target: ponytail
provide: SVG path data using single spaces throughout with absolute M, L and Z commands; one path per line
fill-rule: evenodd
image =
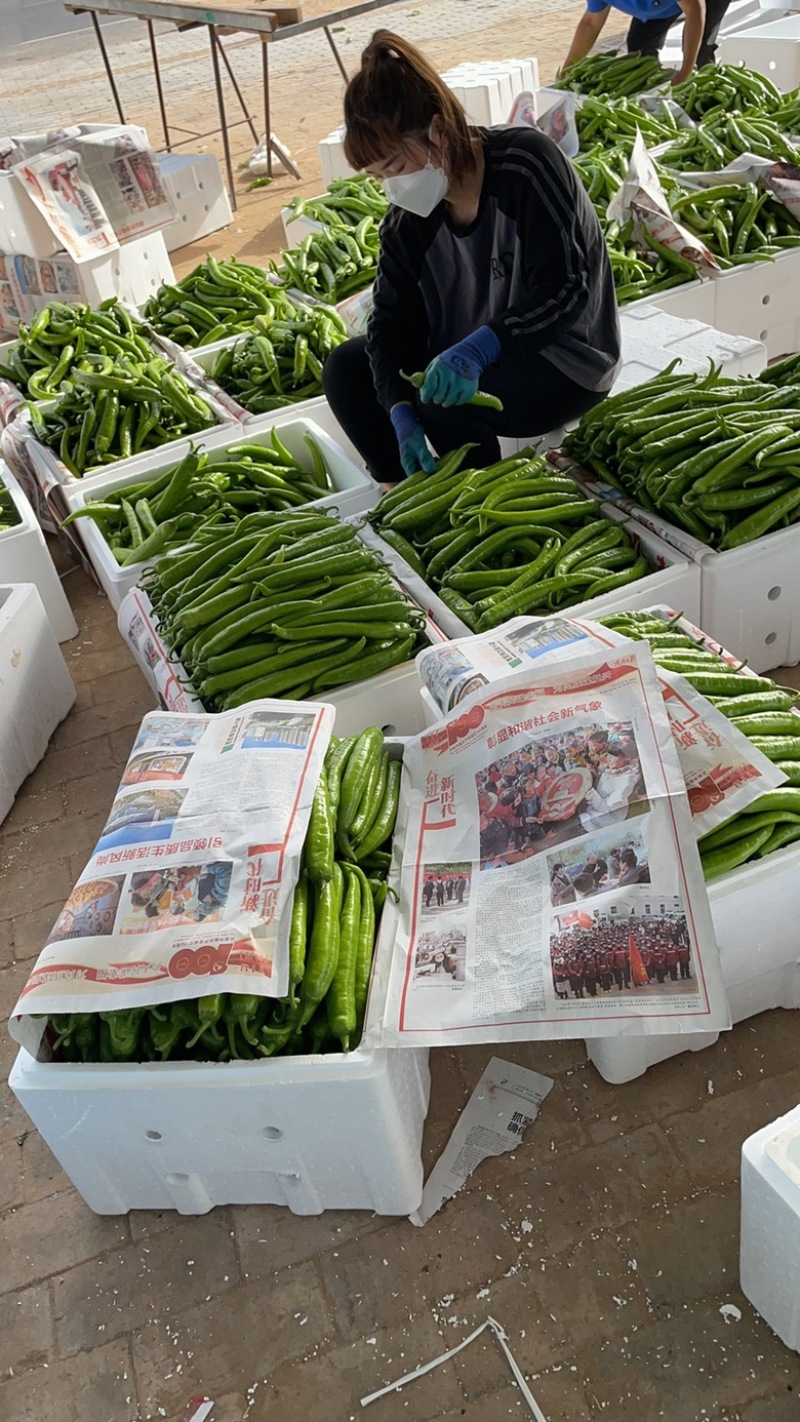
M 377 30 L 363 53 L 361 68 L 348 85 L 343 103 L 346 131 L 344 143 L 345 157 L 352 168 L 359 170 L 385 159 L 410 139 L 426 141 L 433 117 L 439 116 L 442 136 L 446 141 L 445 153 L 448 176 L 457 181 L 475 170 L 476 162 L 471 133 L 463 107 L 422 54 L 411 44 L 387 30 Z

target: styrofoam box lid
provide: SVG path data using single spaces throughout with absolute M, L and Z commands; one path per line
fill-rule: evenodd
M 800 40 L 800 16 L 790 15 L 784 18 L 737 31 L 736 38 L 748 41 L 752 39 L 773 41 L 782 40 L 793 42 Z
M 729 334 L 698 320 L 680 318 L 653 305 L 622 309 L 620 316 L 624 354 L 629 332 L 668 351 L 671 359 L 677 356 L 703 362 L 708 361 L 724 366 L 735 364 L 740 373 L 758 375 L 767 364 L 767 350 L 762 342 L 749 337 Z

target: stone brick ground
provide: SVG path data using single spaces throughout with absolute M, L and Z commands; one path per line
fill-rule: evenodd
M 232 1207 L 195 1219 L 140 1211 L 122 1218 L 97 1218 L 82 1202 L 5 1086 L 0 1089 L 0 1420 L 7 1422 L 177 1422 L 189 1395 L 206 1392 L 216 1400 L 212 1422 L 348 1422 L 361 1414 L 359 1398 L 451 1346 L 491 1312 L 504 1326 L 548 1422 L 607 1417 L 616 1422 L 799 1422 L 800 1362 L 755 1314 L 737 1289 L 738 1159 L 742 1139 L 800 1101 L 797 1022 L 793 1014 L 776 1012 L 745 1022 L 704 1053 L 686 1053 L 625 1087 L 611 1088 L 588 1066 L 581 1043 L 504 1046 L 502 1054 L 556 1078 L 536 1126 L 515 1154 L 487 1162 L 458 1198 L 420 1232 L 405 1221 L 344 1212 L 307 1220 L 271 1207 Z M 64 650 L 78 689 L 78 700 L 0 831 L 0 1013 L 8 1013 L 54 918 L 96 839 L 149 695 L 123 647 L 106 600 L 57 553 L 81 632 Z M 244 201 L 233 227 L 210 243 L 217 252 L 263 259 L 280 243 L 278 212 L 290 191 L 318 191 L 315 142 L 338 118 L 339 84 L 321 37 L 275 48 L 276 130 L 292 145 L 306 176 L 299 190 L 287 179 Z M 562 4 L 469 6 L 445 0 L 416 10 L 397 7 L 375 17 L 421 40 L 441 68 L 462 58 L 536 51 L 551 76 L 574 15 Z M 483 1337 L 453 1363 L 372 1407 L 374 1422 L 503 1422 L 528 1415 L 496 1345 Z M 56 100 L 51 69 L 38 72 L 28 56 L 5 55 L 0 113 L 11 130 L 66 118 L 112 116 L 95 53 L 86 39 L 64 45 Z M 427 1167 L 434 1162 L 492 1049 L 432 1053 L 433 1094 L 423 1147 Z M 190 125 L 208 109 L 208 78 L 197 38 L 163 41 L 181 52 L 169 76 L 180 122 Z M 133 118 L 154 125 L 146 50 L 126 36 L 114 41 Z M 356 52 L 374 23 L 368 16 L 345 33 Z M 16 1048 L 1 1032 L 0 1074 L 5 1082 Z M 730 1301 L 742 1309 L 741 1323 L 726 1323 L 718 1309 Z M 183 271 L 202 256 L 204 248 L 182 250 L 176 264 Z M 236 129 L 239 158 L 250 149 Z M 301 83 L 307 115 L 296 113 Z

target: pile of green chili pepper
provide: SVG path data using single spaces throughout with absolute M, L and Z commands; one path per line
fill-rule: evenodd
M 144 306 L 144 315 L 158 334 L 169 338 L 184 348 L 197 348 L 254 328 L 258 316 L 270 321 L 285 309 L 266 271 L 235 260 L 219 261 L 210 255 L 175 285 L 163 284 Z
M 232 536 L 227 529 L 210 529 L 201 542 L 160 560 L 144 579 L 165 641 L 182 662 L 205 708 L 212 711 L 228 710 L 258 698 L 278 696 L 300 699 L 373 676 L 411 657 L 424 627 L 424 616 L 395 585 L 382 561 L 360 541 L 354 527 L 322 512 L 298 510 L 291 513 L 258 513 L 243 518 Z
M 764 158 L 796 164 L 800 161 L 800 151 L 785 137 L 776 121 L 771 117 L 754 113 L 729 113 L 725 111 L 714 111 L 705 117 L 696 129 L 685 129 L 659 155 L 661 163 L 670 168 L 687 171 L 711 171 L 722 168 L 744 153 L 751 153 Z
M 604 95 L 610 97 L 626 97 L 655 87 L 670 80 L 672 71 L 662 68 L 657 58 L 636 53 L 618 55 L 615 51 L 589 55 L 569 66 L 556 81 L 554 87 L 586 94 Z
M 758 110 L 766 114 L 775 113 L 787 96 L 782 95 L 767 77 L 745 67 L 727 64 L 709 64 L 697 69 L 683 83 L 672 88 L 671 95 L 692 120 L 700 120 L 707 114 L 717 109 L 731 111 Z
M 21 519 L 9 490 L 0 480 L 0 534 L 20 525 Z
M 309 432 L 304 437 L 310 454 L 304 469 L 282 444 L 277 429 L 262 443 L 244 440 L 216 453 L 198 453 L 193 447 L 180 463 L 151 480 L 131 484 L 121 491 L 98 495 L 66 518 L 62 526 L 85 517 L 96 522 L 118 563 L 125 567 L 143 562 L 191 542 L 198 544 L 207 536 L 217 539 L 224 532 L 234 539 L 240 521 L 257 511 L 290 509 L 324 497 L 333 488 L 322 452 Z
M 355 229 L 339 223 L 329 225 L 324 230 L 308 234 L 295 249 L 280 251 L 278 263 L 271 263 L 271 268 L 284 285 L 326 302 L 335 303 L 371 285 L 376 275 L 379 247 L 379 229 L 374 217 L 365 216 Z
M 800 386 L 800 354 L 792 354 L 768 366 L 761 374 L 759 378 L 760 382 L 781 386 Z
M 218 424 L 218 419 L 206 401 L 193 389 L 165 356 L 146 360 L 126 355 L 86 355 L 61 385 L 62 393 L 51 408 L 45 410 L 33 403 L 28 406 L 35 437 L 55 451 L 72 475 L 79 478 L 91 469 L 106 465 Z
M 575 460 L 605 483 L 624 490 L 650 511 L 658 511 L 702 541 L 720 550 L 737 547 L 800 519 L 800 386 L 781 387 L 748 378 L 726 379 L 714 368 L 705 376 L 674 374 L 674 363 L 665 372 L 635 389 L 616 394 L 581 418 L 578 428 L 566 437 L 564 448 Z
M 285 296 L 281 313 L 254 334 L 242 338 L 219 352 L 210 362 L 207 372 L 220 387 L 250 413 L 266 413 L 322 394 L 322 368 L 331 350 L 346 340 L 346 328 L 337 311 L 324 305 L 298 305 Z
M 652 570 L 621 526 L 599 516 L 597 502 L 584 496 L 572 480 L 555 472 L 543 458 L 528 453 L 510 457 L 487 469 L 460 471 L 452 455 L 433 476 L 414 475 L 380 500 L 369 516 L 382 538 L 414 568 L 468 627 L 480 633 L 520 613 L 549 612 L 591 599 L 645 576 Z
M 668 619 L 657 610 L 629 612 L 606 616 L 597 620 L 630 638 L 648 641 L 657 666 L 680 674 L 733 723 L 786 776 L 786 784 L 765 792 L 745 808 L 698 841 L 705 879 L 712 880 L 750 860 L 764 857 L 800 839 L 800 717 L 793 710 L 800 694 L 795 689 L 776 685 L 768 676 L 752 676 L 734 668 L 704 641 L 700 643 L 678 625 L 678 619 Z
M 48 1030 L 55 1060 L 75 1062 L 139 1062 L 171 1059 L 213 1061 L 258 1060 L 278 1054 L 354 1050 L 361 1038 L 372 966 L 377 920 L 387 894 L 386 877 L 399 800 L 401 762 L 388 754 L 381 731 L 371 727 L 358 736 L 331 741 L 315 795 L 299 880 L 294 893 L 289 948 L 290 986 L 287 997 L 277 1000 L 250 994 L 217 994 L 146 1008 L 50 1016 Z
M 791 135 L 800 134 L 800 90 L 796 90 L 780 95 L 780 103 L 772 112 L 772 117 L 783 133 Z
M 700 238 L 716 257 L 722 269 L 779 255 L 783 249 L 800 245 L 800 229 L 786 206 L 778 202 L 767 191 L 761 191 L 752 183 L 739 184 L 731 183 L 671 195 L 670 208 L 675 219 Z
M 324 194 L 315 198 L 293 198 L 288 206 L 293 216 L 287 221 L 302 217 L 318 222 L 325 226 L 342 225 L 357 228 L 364 217 L 371 217 L 378 223 L 387 212 L 388 202 L 382 182 L 368 174 L 358 174 L 350 177 L 332 180 Z
M 153 347 L 141 334 L 128 311 L 113 298 L 103 302 L 96 311 L 82 303 L 68 304 L 54 301 L 45 306 L 30 325 L 20 324 L 17 339 L 8 352 L 5 364 L 0 363 L 0 378 L 11 381 L 31 400 L 55 399 L 75 367 L 90 370 L 94 358 L 126 355 L 137 361 L 150 361 L 156 353 Z
M 661 104 L 657 115 L 647 111 L 632 98 L 609 98 L 586 96 L 576 110 L 575 118 L 581 150 L 587 152 L 596 144 L 605 149 L 621 146 L 631 149 L 638 131 L 648 144 L 659 144 L 676 138 L 678 126 L 666 101 Z

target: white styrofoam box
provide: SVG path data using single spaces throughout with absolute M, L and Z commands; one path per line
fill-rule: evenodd
M 311 420 L 327 434 L 359 469 L 366 470 L 362 456 L 349 439 L 336 418 L 325 396 L 321 395 L 302 404 L 302 417 Z M 288 407 L 268 417 L 259 416 L 258 419 L 270 418 L 274 427 L 282 428 L 283 425 L 298 419 L 298 407 L 294 408 Z
M 358 734 L 367 726 L 379 723 L 384 735 L 405 737 L 417 735 L 425 729 L 427 724 L 420 695 L 420 684 L 415 662 L 406 662 L 383 674 L 380 700 L 376 699 L 372 682 L 358 683 L 326 692 L 322 699 L 336 708 L 335 733 L 340 737 Z M 382 721 L 384 715 L 389 719 Z
M 447 84 L 465 110 L 468 119 L 472 124 L 487 127 L 500 122 L 499 116 L 502 109 L 501 87 L 495 78 L 486 77 L 480 82 L 468 84 L 462 79 L 455 83 Z
M 710 326 L 718 326 L 715 317 L 715 287 L 710 277 L 699 280 L 692 280 L 660 293 L 653 293 L 637 301 L 628 303 L 621 308 L 621 313 L 634 313 L 643 307 L 655 307 L 674 316 L 689 320 L 698 320 Z M 747 334 L 737 330 L 736 334 Z
M 33 583 L 37 588 L 57 641 L 64 642 L 76 636 L 79 629 L 31 505 L 8 467 L 0 459 L 0 482 L 7 487 L 20 519 L 20 524 L 0 533 L 0 575 L 5 583 Z
M 291 208 L 287 206 L 281 209 L 280 213 L 286 244 L 291 248 L 296 247 L 306 237 L 324 230 L 325 225 L 304 215 L 296 215 Z
M 158 154 L 157 161 L 160 175 L 165 188 L 174 205 L 176 213 L 175 220 L 162 231 L 168 252 L 198 240 L 229 225 L 232 220 L 232 210 L 223 181 L 219 163 L 215 155 L 207 154 Z
M 188 440 L 183 438 L 170 441 L 152 450 L 87 471 L 81 478 L 76 478 L 63 463 L 54 450 L 32 437 L 29 441 L 30 460 L 43 489 L 48 490 L 58 483 L 64 487 L 67 500 L 80 488 L 91 486 L 95 487 L 110 476 L 142 469 L 153 456 L 165 456 L 169 463 L 188 448 Z M 217 419 L 217 424 L 209 427 L 208 431 L 199 431 L 192 437 L 195 443 L 216 432 L 235 436 L 238 422 L 224 406 L 214 398 L 214 392 L 203 386 L 200 392 L 211 408 Z M 17 426 L 30 424 L 29 413 L 23 409 L 4 433 L 13 435 Z M 195 384 L 189 372 L 185 372 L 191 384 Z M 42 402 L 41 409 L 47 410 L 48 402 Z
M 429 1097 L 428 1052 L 419 1048 L 379 1052 L 360 1047 L 349 1054 L 279 1057 L 259 1062 L 74 1065 L 39 1062 L 21 1048 L 8 1080 L 12 1090 L 88 1206 L 98 1214 L 120 1214 L 136 1208 L 171 1209 L 195 1215 L 225 1204 L 280 1204 L 299 1214 L 316 1214 L 326 1209 L 368 1209 L 384 1215 L 407 1215 L 418 1206 L 422 1188 L 421 1138 Z
M 209 395 L 215 403 L 225 410 L 229 418 L 249 424 L 287 412 L 296 417 L 309 413 L 311 406 L 323 396 L 314 396 L 311 400 L 299 401 L 267 415 L 253 412 L 245 408 L 214 379 L 211 373 L 219 353 L 249 339 L 246 334 L 238 334 L 190 351 L 181 351 L 173 345 L 172 353 L 178 365 L 190 379 L 200 386 L 204 394 Z
M 743 1293 L 787 1347 L 800 1352 L 800 1110 L 800 1106 L 750 1136 L 743 1144 L 741 1162 L 740 1282 Z
M 19 788 L 44 755 L 52 733 L 67 714 L 75 701 L 76 692 L 37 588 L 30 581 L 0 586 L 0 736 L 0 822 L 8 814 Z
M 772 330 L 800 318 L 800 249 L 790 249 L 772 261 L 748 263 L 724 272 L 715 273 L 712 278 L 715 304 L 714 326 L 719 330 L 751 337 L 765 344 L 770 358 L 781 353 L 771 348 L 774 344 L 783 344 L 787 338 L 787 332 L 780 332 L 778 340 L 770 334 Z
M 792 15 L 764 23 L 722 37 L 718 49 L 718 57 L 722 63 L 743 64 L 766 76 L 782 91 L 793 90 L 800 82 L 800 16 Z
M 9 171 L 0 171 L 0 250 L 36 258 L 41 257 L 46 258 L 58 252 L 62 244 L 34 203 L 26 188 L 16 175 Z
M 712 364 L 721 368 L 726 377 L 761 374 L 767 362 L 767 350 L 760 340 L 719 330 L 699 320 L 680 318 L 655 306 L 636 304 L 621 309 L 620 316 L 623 344 L 623 361 L 626 357 L 626 349 L 631 339 L 642 340 L 666 353 L 670 361 L 677 357 L 683 362 L 698 363 L 706 369 Z
M 113 296 L 133 306 L 140 306 L 164 283 L 174 282 L 174 275 L 162 232 L 158 231 L 124 244 L 119 248 L 77 264 L 65 251 L 35 262 L 25 257 L 6 257 L 7 267 L 12 265 L 15 287 L 26 304 L 26 319 L 46 305 L 56 296 L 63 301 L 81 300 L 94 307 Z
M 791 845 L 765 859 L 745 865 L 707 886 L 724 982 L 734 1024 L 777 1006 L 792 1009 L 800 1007 L 800 949 L 796 927 L 800 918 L 800 847 Z M 585 1041 L 589 1058 L 606 1081 L 617 1084 L 633 1080 L 655 1064 L 688 1050 L 697 1051 L 714 1044 L 718 1036 L 715 1031 L 654 1037 L 622 1035 Z
M 632 584 L 564 610 L 570 615 L 589 617 L 626 609 L 644 608 L 662 602 L 679 610 L 692 621 L 697 621 L 700 604 L 700 568 L 677 550 L 609 504 L 598 503 L 598 515 L 622 524 L 637 542 L 655 570 Z M 359 529 L 363 541 L 378 551 L 409 594 L 448 639 L 469 636 L 471 631 L 395 550 L 385 543 L 369 524 Z
M 288 450 L 304 468 L 310 469 L 311 457 L 304 438 L 307 433 L 316 441 L 328 468 L 334 488 L 332 492 L 304 507 L 338 510 L 342 515 L 361 513 L 372 507 L 380 497 L 380 488 L 365 471 L 356 467 L 320 426 L 310 419 L 295 417 L 280 424 L 280 437 Z M 164 446 L 168 454 L 157 451 L 136 461 L 128 462 L 124 472 L 111 472 L 92 481 L 85 489 L 81 483 L 74 483 L 64 491 L 71 511 L 86 506 L 93 499 L 102 499 L 144 479 L 151 479 L 177 465 L 189 450 L 190 441 L 182 441 L 180 445 Z M 75 521 L 84 547 L 101 584 L 114 609 L 118 610 L 123 598 L 139 581 L 144 570 L 152 561 L 125 567 L 118 565 L 98 525 L 90 517 Z M 191 441 L 194 447 L 213 456 L 223 454 L 229 446 L 244 441 L 265 446 L 277 422 L 269 415 L 252 421 L 244 432 L 240 427 L 231 427 Z
M 353 175 L 355 171 L 349 165 L 344 155 L 344 127 L 340 127 L 324 138 L 318 143 L 318 148 L 323 184 L 327 187 L 334 179 L 349 177 Z
M 541 117 L 565 97 L 567 91 L 549 86 L 543 86 L 537 90 L 535 96 L 537 117 Z

